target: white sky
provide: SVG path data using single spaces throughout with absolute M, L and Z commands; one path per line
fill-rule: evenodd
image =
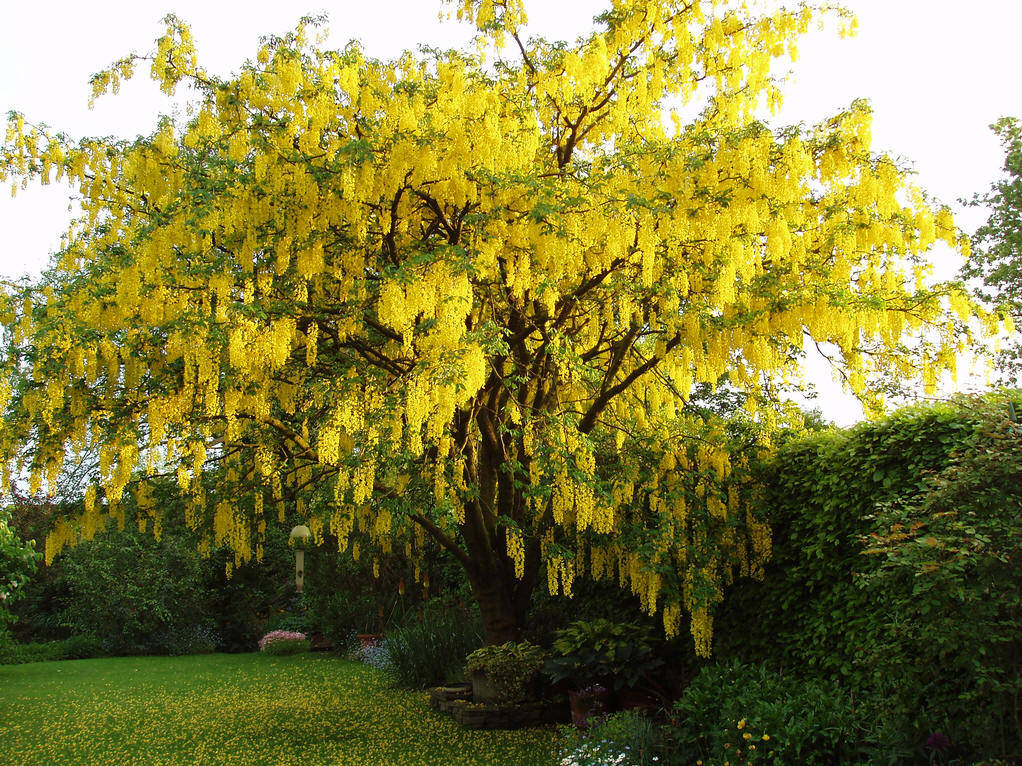
M 963 211 L 954 201 L 986 191 L 1001 169 L 1001 150 L 987 126 L 1001 115 L 1022 115 L 1022 89 L 1015 87 L 1022 64 L 1018 33 L 1022 26 L 1022 0 L 844 0 L 861 21 L 858 37 L 841 41 L 833 31 L 812 34 L 803 42 L 777 123 L 819 121 L 860 97 L 871 99 L 874 110 L 874 146 L 912 161 L 922 187 L 960 212 L 959 223 L 970 232 L 986 217 L 980 210 Z M 325 12 L 330 16 L 330 45 L 339 47 L 352 38 L 360 40 L 369 54 L 384 58 L 416 45 L 461 46 L 471 37 L 466 26 L 437 20 L 441 5 L 430 0 L 312 0 L 289 11 L 279 0 L 55 0 L 38 4 L 16 0 L 0 0 L 0 115 L 11 109 L 73 136 L 112 135 L 130 137 L 151 131 L 156 116 L 170 107 L 145 76 L 145 69 L 117 95 L 101 99 L 93 111 L 87 110 L 89 75 L 130 52 L 147 53 L 162 30 L 159 20 L 170 11 L 192 25 L 202 65 L 224 75 L 255 54 L 259 36 L 287 32 L 301 15 Z M 15 199 L 0 189 L 0 278 L 38 274 L 57 245 L 69 214 L 62 187 L 22 190 Z M 607 0 L 527 2 L 531 32 L 569 40 L 588 29 L 591 18 L 607 5 Z M 844 424 L 861 416 L 851 401 L 830 391 L 828 372 L 812 366 L 809 373 L 821 389 L 821 405 L 829 418 Z M 949 251 L 935 251 L 938 270 L 950 274 L 955 268 Z

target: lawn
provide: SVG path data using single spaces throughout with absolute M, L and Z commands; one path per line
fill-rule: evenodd
M 557 731 L 549 728 L 512 731 L 469 731 L 430 709 L 425 693 L 393 689 L 384 675 L 367 666 L 327 656 L 308 654 L 285 657 L 222 654 L 180 657 L 135 657 L 26 664 L 0 667 L 0 764 L 273 764 L 386 766 L 390 764 L 459 764 L 545 766 L 552 764 Z

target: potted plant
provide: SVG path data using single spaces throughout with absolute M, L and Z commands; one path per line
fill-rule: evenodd
M 598 709 L 603 712 L 610 706 L 612 695 L 636 687 L 653 676 L 665 663 L 656 655 L 653 637 L 647 628 L 633 623 L 618 623 L 603 618 L 589 621 L 576 621 L 556 632 L 552 648 L 553 656 L 544 664 L 544 672 L 553 683 L 566 683 L 574 692 L 569 691 L 569 699 L 573 706 L 573 720 L 584 721 Z
M 470 653 L 466 659 L 466 674 L 472 684 L 474 702 L 496 704 L 514 704 L 522 702 L 535 695 L 536 681 L 547 654 L 542 648 L 527 642 L 517 643 L 510 642 L 497 646 L 487 646 Z

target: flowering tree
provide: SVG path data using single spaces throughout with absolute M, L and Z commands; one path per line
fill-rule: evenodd
M 199 67 L 188 28 L 172 17 L 150 60 L 152 75 L 168 93 L 184 82 L 196 94 L 194 117 L 183 124 L 164 118 L 151 135 L 131 141 L 71 140 L 12 118 L 0 168 L 12 179 L 64 177 L 81 191 L 82 211 L 41 285 L 10 293 L 5 305 L 5 453 L 31 467 L 36 485 L 54 479 L 64 455 L 90 442 L 100 446 L 99 487 L 86 491 L 83 515 L 58 526 L 47 542 L 47 556 L 118 516 L 124 490 L 137 491 L 142 523 L 159 532 L 161 516 L 138 477 L 171 471 L 189 498 L 188 523 L 208 530 L 207 545 L 230 545 L 239 561 L 260 555 L 269 502 L 306 520 L 317 540 L 328 534 L 356 556 L 402 550 L 413 559 L 430 536 L 462 564 L 481 609 L 488 642 L 518 638 L 531 593 L 544 573 L 550 590 L 570 594 L 575 575 L 615 576 L 675 633 L 687 613 L 699 652 L 710 651 L 712 605 L 733 573 L 755 573 L 769 551 L 769 531 L 747 511 L 735 486 L 749 453 L 730 451 L 725 427 L 686 406 L 692 386 L 723 376 L 750 393 L 750 420 L 771 421 L 764 393 L 797 372 L 806 340 L 827 342 L 849 388 L 875 404 L 867 381 L 880 372 L 933 381 L 967 338 L 951 320 L 972 310 L 955 287 L 925 287 L 925 251 L 938 238 L 958 243 L 951 215 L 930 205 L 891 159 L 870 150 L 870 110 L 861 102 L 815 126 L 771 130 L 753 115 L 780 96 L 770 68 L 810 25 L 816 13 L 806 7 L 754 17 L 739 4 L 698 0 L 614 0 L 589 36 L 572 45 L 524 38 L 520 0 L 463 0 L 456 12 L 480 30 L 476 52 L 426 50 L 387 62 L 369 58 L 356 46 L 324 52 L 309 43 L 310 24 L 264 44 L 236 75 L 221 80 Z M 138 56 L 94 76 L 97 96 L 132 74 Z

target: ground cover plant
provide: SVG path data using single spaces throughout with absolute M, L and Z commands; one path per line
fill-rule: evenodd
M 363 764 L 456 764 L 546 766 L 554 762 L 556 732 L 552 728 L 491 733 L 467 730 L 429 708 L 425 693 L 393 689 L 384 674 L 362 664 L 313 654 L 277 657 L 256 653 L 244 655 L 206 655 L 195 657 L 116 658 L 0 667 L 0 763 L 215 765 L 266 763 Z
M 398 684 L 411 688 L 424 688 L 448 682 L 461 680 L 465 677 L 464 666 L 467 655 L 481 646 L 483 638 L 478 616 L 462 608 L 440 604 L 431 604 L 420 610 L 406 615 L 402 623 L 385 632 L 382 647 L 386 653 L 388 670 Z

